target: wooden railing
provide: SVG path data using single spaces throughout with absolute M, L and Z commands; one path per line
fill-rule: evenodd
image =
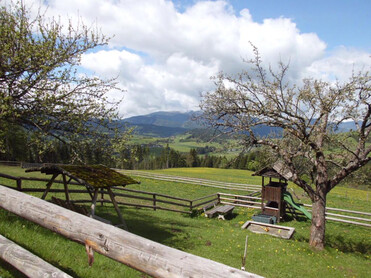
M 155 210 L 163 210 L 188 214 L 192 214 L 194 210 L 199 208 L 209 203 L 214 202 L 222 204 L 228 204 L 240 207 L 259 209 L 261 208 L 261 198 L 249 195 L 242 195 L 223 193 L 217 193 L 191 200 L 153 192 L 149 192 L 124 188 L 114 187 L 114 193 L 118 198 L 118 204 L 129 206 L 149 208 Z M 335 221 L 367 227 L 371 227 L 371 213 L 338 208 L 326 207 L 326 220 Z M 0 173 L 0 177 L 16 181 L 16 189 L 23 192 L 44 192 L 45 188 L 32 188 L 23 186 L 23 181 L 33 181 L 48 182 L 48 179 L 44 179 L 29 177 L 15 177 L 5 174 Z M 104 198 L 106 192 L 101 192 L 101 198 L 96 201 L 102 203 L 111 203 L 110 198 Z M 80 189 L 69 189 L 69 193 L 88 193 L 85 187 Z M 79 200 L 72 200 L 73 203 L 91 203 L 91 199 Z M 53 189 L 51 187 L 50 192 L 65 193 L 64 189 Z M 304 204 L 304 206 L 309 208 L 308 211 L 312 210 L 310 204 Z M 71 184 L 81 186 L 81 184 L 71 182 Z M 61 181 L 55 181 L 55 183 L 64 183 Z M 141 202 L 133 202 L 136 200 Z
M 112 187 L 114 193 L 117 199 L 117 204 L 128 206 L 149 208 L 155 210 L 163 210 L 181 213 L 192 214 L 194 210 L 208 203 L 216 201 L 220 203 L 220 200 L 217 193 L 192 200 L 158 193 L 131 189 L 120 187 Z M 45 192 L 45 187 L 41 186 L 35 187 L 28 187 L 24 186 L 24 181 L 49 182 L 49 179 L 29 177 L 16 177 L 6 174 L 0 173 L 0 177 L 15 181 L 15 185 L 4 185 L 4 186 L 16 189 L 22 192 Z M 74 182 L 70 182 L 71 185 L 82 187 L 78 189 L 78 187 L 69 189 L 70 195 L 74 194 L 89 193 L 89 192 L 84 185 Z M 110 198 L 105 198 L 108 193 L 103 190 L 99 192 L 100 196 L 97 200 L 98 203 L 111 203 Z M 71 202 L 78 204 L 91 203 L 92 199 L 76 199 L 72 198 Z M 48 192 L 61 193 L 65 193 L 64 189 L 55 188 L 51 187 Z M 55 180 L 54 183 L 63 184 L 63 181 Z
M 362 226 L 367 227 L 371 227 L 371 212 L 366 212 L 351 210 L 330 207 L 326 207 L 326 220 L 334 221 L 339 222 Z M 221 204 L 228 204 L 240 207 L 245 207 L 250 208 L 261 209 L 261 197 L 256 197 L 243 195 L 239 195 L 223 193 L 218 193 L 219 198 Z M 308 204 L 303 204 L 303 206 L 307 207 L 310 213 L 312 205 Z M 275 208 L 269 208 L 272 210 L 278 210 Z
M 143 171 L 127 170 L 116 169 L 116 170 L 125 174 L 133 175 L 134 176 L 152 179 L 165 181 L 176 182 L 181 183 L 194 184 L 207 187 L 211 187 L 220 189 L 224 189 L 238 191 L 251 192 L 256 191 L 261 189 L 261 185 L 256 185 L 240 183 L 234 183 L 222 181 L 209 180 L 200 178 L 196 178 L 180 176 L 167 175 L 148 172 Z

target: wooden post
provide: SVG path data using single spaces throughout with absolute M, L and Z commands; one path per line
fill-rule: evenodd
M 47 183 L 46 188 L 41 198 L 41 199 L 45 199 L 49 191 L 51 186 L 56 178 L 59 174 L 53 174 L 53 175 L 49 182 Z
M 219 205 L 221 201 L 220 197 L 221 197 L 219 192 L 218 194 L 217 192 L 217 202 Z
M 112 192 L 111 188 L 108 187 L 107 190 L 108 192 L 115 209 L 123 226 L 126 231 L 128 231 L 128 228 L 124 219 L 122 215 L 115 199 L 114 193 Z
M 191 213 L 193 209 L 193 203 L 194 202 L 190 201 L 190 209 Z
M 101 206 L 105 205 L 104 204 L 104 191 L 102 188 L 100 192 L 101 194 Z
M 247 252 L 248 240 L 248 235 L 246 235 L 245 246 L 243 259 L 242 257 L 242 265 L 241 270 L 245 271 L 246 259 Z
M 58 269 L 53 266 L 40 258 L 6 238 L 0 235 L 0 258 L 14 267 L 24 274 L 29 277 L 45 277 L 68 278 L 72 278 L 72 277 Z
M 23 179 L 19 178 L 16 180 L 17 186 L 17 190 L 22 191 L 22 180 Z
M 66 200 L 67 203 L 71 202 L 70 201 L 68 189 L 68 183 L 67 185 L 66 175 L 64 174 L 62 174 L 63 181 L 65 194 Z
M 153 194 L 153 208 L 155 212 L 156 210 L 156 194 Z
M 91 210 L 90 217 L 93 218 L 94 218 L 95 213 L 96 203 L 98 195 L 98 190 L 100 189 L 96 188 L 94 191 L 94 194 L 91 206 Z
M 0 185 L 0 207 L 8 211 L 40 225 L 83 245 L 88 244 L 96 252 L 116 260 L 151 276 L 168 278 L 181 277 L 197 277 L 220 278 L 224 277 L 235 278 L 244 277 L 257 278 L 261 276 L 236 269 L 226 265 L 169 247 L 136 235 L 115 227 L 58 206 L 40 199 Z

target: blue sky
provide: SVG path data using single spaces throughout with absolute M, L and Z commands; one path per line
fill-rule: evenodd
M 214 86 L 210 78 L 221 71 L 234 74 L 246 69 L 246 64 L 241 60 L 253 57 L 250 42 L 258 47 L 266 66 L 275 65 L 281 60 L 285 62 L 290 61 L 289 79 L 296 83 L 308 77 L 326 80 L 347 80 L 353 70 L 371 70 L 371 39 L 370 22 L 371 0 L 306 0 L 222 0 L 216 1 L 194 0 L 67 0 L 23 0 L 36 12 L 39 4 L 43 3 L 48 15 L 61 18 L 62 23 L 83 21 L 87 24 L 96 24 L 105 35 L 112 37 L 107 47 L 97 49 L 82 56 L 81 71 L 109 78 L 116 76 L 119 86 L 125 90 L 124 100 L 120 108 L 120 114 L 126 117 L 160 111 L 182 111 L 197 110 L 202 92 L 213 90 Z M 121 99 L 122 95 L 111 91 L 110 98 Z
M 234 6 L 237 11 L 244 8 L 248 8 L 256 20 L 261 21 L 268 17 L 278 17 L 282 16 L 291 18 L 302 32 L 314 32 L 327 43 L 329 50 L 342 45 L 352 47 L 367 49 L 371 50 L 371 1 L 367 0 L 300 0 L 293 1 L 283 0 L 279 1 L 271 0 L 244 0 L 246 1 L 231 0 L 230 3 Z
M 261 22 L 267 18 L 285 17 L 290 18 L 296 23 L 298 28 L 303 32 L 314 32 L 328 44 L 329 51 L 339 46 L 346 46 L 371 50 L 371 0 L 228 0 L 235 10 L 236 13 L 245 8 L 249 9 L 254 20 Z M 191 0 L 173 1 L 180 6 L 180 10 L 199 1 Z

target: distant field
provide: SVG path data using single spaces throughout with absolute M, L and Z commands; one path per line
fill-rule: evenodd
M 229 159 L 238 155 L 240 150 L 236 145 L 236 140 L 228 140 L 223 144 L 216 142 L 202 142 L 198 140 L 194 139 L 187 139 L 189 135 L 179 135 L 167 138 L 153 137 L 138 135 L 134 135 L 129 143 L 134 144 L 154 144 L 161 145 L 165 148 L 167 144 L 171 148 L 177 151 L 184 153 L 189 153 L 190 150 L 208 146 L 211 147 L 215 147 L 215 151 L 208 154 L 210 155 L 221 156 L 225 156 Z
M 247 235 L 249 246 L 247 252 L 246 270 L 267 277 L 368 277 L 371 266 L 371 244 L 370 229 L 328 221 L 326 228 L 326 249 L 321 252 L 313 251 L 308 244 L 310 223 L 308 220 L 283 222 L 282 225 L 296 228 L 293 239 L 285 240 L 263 235 L 255 234 L 240 228 L 245 221 L 250 220 L 255 211 L 251 209 L 235 208 L 233 218 L 225 221 L 206 218 L 202 215 L 193 217 L 172 212 L 120 207 L 131 232 L 169 246 L 223 263 L 237 268 L 241 268 L 241 257 L 244 251 L 244 244 Z M 0 233 L 68 273 L 74 277 L 145 277 L 147 276 L 98 254 L 95 255 L 95 261 L 92 267 L 88 267 L 85 247 L 29 222 L 0 209 Z M 170 175 L 194 177 L 229 182 L 260 184 L 260 177 L 251 177 L 250 171 L 201 168 L 181 168 L 179 169 L 156 170 L 152 172 Z M 141 179 L 142 184 L 129 186 L 132 188 L 155 192 L 163 192 L 167 194 L 185 198 L 195 198 L 218 190 L 195 185 L 157 181 L 149 179 Z M 329 194 L 328 204 L 371 212 L 366 190 L 355 190 L 339 187 Z M 98 206 L 97 214 L 114 221 L 118 221 L 112 206 L 106 205 L 104 207 Z M 0 277 L 23 277 L 0 261 Z M 0 166 L 0 172 L 18 176 L 26 176 L 21 168 Z M 295 185 L 289 185 L 295 190 L 295 194 L 304 202 L 306 199 Z M 10 182 L 0 178 L 0 185 Z M 45 186 L 31 182 L 30 186 Z M 44 176 L 33 172 L 32 176 Z

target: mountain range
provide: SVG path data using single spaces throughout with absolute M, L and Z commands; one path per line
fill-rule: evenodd
M 136 116 L 124 119 L 122 121 L 130 126 L 135 126 L 135 133 L 142 135 L 145 135 L 157 137 L 168 137 L 173 136 L 184 133 L 190 130 L 194 129 L 203 128 L 195 121 L 191 119 L 201 113 L 192 111 L 188 112 L 167 112 L 161 111 L 145 115 Z
M 185 133 L 193 129 L 206 129 L 206 128 L 193 119 L 200 115 L 201 111 L 179 112 L 175 111 L 171 112 L 160 111 L 149 114 L 131 117 L 121 120 L 125 124 L 135 127 L 135 133 L 137 134 L 156 137 L 169 137 Z M 273 132 L 279 133 L 279 129 L 266 126 L 261 126 L 256 132 L 261 136 L 265 136 Z M 338 128 L 337 132 L 345 132 L 356 128 L 354 122 L 344 122 Z

